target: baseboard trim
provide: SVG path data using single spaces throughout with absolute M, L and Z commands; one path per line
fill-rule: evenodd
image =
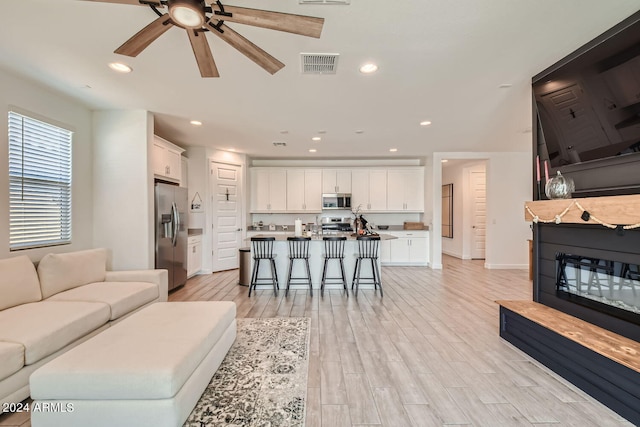
M 454 257 L 460 259 L 464 260 L 467 259 L 471 259 L 468 257 L 466 257 L 462 254 L 457 252 L 444 250 L 443 249 L 442 254 L 443 254 Z
M 484 268 L 489 269 L 513 269 L 524 270 L 528 270 L 529 267 L 528 264 L 494 264 L 486 263 L 485 261 Z

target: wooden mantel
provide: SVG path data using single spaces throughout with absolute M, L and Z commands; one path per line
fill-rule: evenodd
M 529 210 L 541 220 L 553 220 L 555 216 L 560 214 L 569 207 L 568 211 L 561 219 L 561 223 L 594 224 L 599 224 L 592 219 L 585 221 L 580 217 L 584 211 L 577 206 L 578 204 L 593 216 L 604 222 L 615 225 L 628 225 L 640 223 L 640 195 L 626 195 L 622 196 L 591 197 L 587 198 L 547 200 L 533 201 L 525 202 L 525 219 L 532 222 L 533 216 Z

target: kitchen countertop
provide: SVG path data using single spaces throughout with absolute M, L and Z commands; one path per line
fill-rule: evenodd
M 276 225 L 274 230 L 269 230 L 268 225 L 264 225 L 257 230 L 252 226 L 247 226 L 247 231 L 257 231 L 268 233 L 272 233 L 277 232 L 275 233 L 287 232 L 292 233 L 294 229 L 294 225 L 288 225 L 288 230 L 284 230 L 282 225 Z M 430 227 L 426 226 L 421 230 L 407 230 L 403 228 L 403 225 L 389 225 L 389 228 L 384 230 L 378 229 L 376 230 L 383 233 L 385 232 L 396 231 L 428 231 Z
M 188 228 L 188 236 L 198 236 L 203 234 L 203 230 L 200 228 Z
M 414 229 L 412 230 L 404 229 L 403 225 L 389 225 L 389 228 L 385 230 L 378 230 L 381 231 L 385 232 L 394 231 L 428 231 L 429 227 L 428 226 L 424 226 L 424 227 L 425 228 L 416 230 Z
M 274 237 L 276 241 L 286 241 L 288 237 L 294 237 L 294 232 L 282 232 L 278 233 L 267 233 L 259 234 L 252 237 Z M 338 237 L 342 236 L 347 237 L 347 240 L 351 240 L 355 241 L 356 237 L 351 234 L 353 233 L 346 233 L 326 234 L 323 235 L 311 236 L 311 241 L 322 241 L 324 237 L 330 237 L 334 236 Z M 397 237 L 391 235 L 385 234 L 379 234 L 381 240 L 390 240 L 397 239 Z M 246 241 L 250 241 L 250 238 L 247 238 Z

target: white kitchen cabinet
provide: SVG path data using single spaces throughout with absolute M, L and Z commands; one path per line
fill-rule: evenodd
M 182 160 L 181 155 L 185 150 L 155 135 L 152 150 L 152 166 L 155 177 L 156 176 L 173 182 L 180 183 L 182 176 Z
M 313 212 L 320 213 L 322 209 L 322 171 L 319 169 L 286 169 L 286 210 L 290 212 Z
M 251 177 L 251 212 L 259 213 L 278 212 L 285 212 L 287 208 L 286 202 L 287 192 L 287 174 L 286 170 L 278 168 L 253 168 L 250 173 Z
M 354 169 L 352 172 L 352 210 L 356 210 L 359 206 L 361 212 L 383 212 L 387 210 L 387 169 Z
M 429 253 L 428 248 L 429 243 L 428 236 L 428 231 L 401 231 L 397 232 L 388 233 L 398 238 L 389 241 L 388 253 L 381 261 L 383 264 L 388 265 L 422 266 L 427 266 Z
M 379 251 L 380 260 L 381 264 L 385 265 L 390 264 L 391 258 L 390 254 L 391 246 L 390 247 L 391 243 L 392 240 L 381 240 L 380 245 L 380 253 Z
M 424 212 L 424 168 L 412 168 L 410 169 L 389 169 L 387 172 L 387 211 L 416 212 Z
M 345 169 L 322 169 L 322 193 L 351 193 L 352 189 L 351 180 L 352 182 L 352 177 L 351 170 Z
M 189 236 L 187 244 L 187 276 L 190 277 L 194 275 L 199 272 L 202 268 L 202 236 Z

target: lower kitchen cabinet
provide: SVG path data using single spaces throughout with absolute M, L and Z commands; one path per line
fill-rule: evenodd
M 395 232 L 385 233 L 397 237 L 397 239 L 383 241 L 380 254 L 382 265 L 424 266 L 428 266 L 429 248 L 429 236 L 428 231 L 399 231 Z
M 202 236 L 188 236 L 187 255 L 187 276 L 190 277 L 194 275 L 199 272 L 202 268 Z

